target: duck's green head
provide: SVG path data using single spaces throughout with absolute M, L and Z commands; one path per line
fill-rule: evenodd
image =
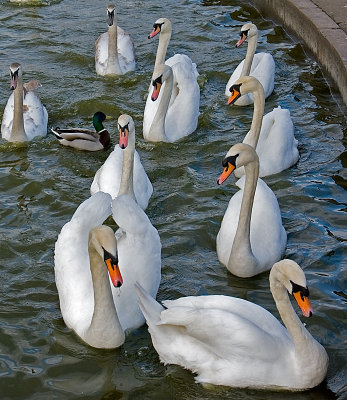
M 93 125 L 97 132 L 99 132 L 104 129 L 102 122 L 106 119 L 106 115 L 102 112 L 99 111 L 95 113 L 93 117 Z

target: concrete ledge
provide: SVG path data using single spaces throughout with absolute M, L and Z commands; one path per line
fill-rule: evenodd
M 290 30 L 299 38 L 303 40 L 316 57 L 318 62 L 324 67 L 337 86 L 341 94 L 343 101 L 347 106 L 347 37 L 344 31 L 326 14 L 322 10 L 309 0 L 253 0 L 255 5 L 263 14 L 276 17 L 281 20 L 286 28 Z

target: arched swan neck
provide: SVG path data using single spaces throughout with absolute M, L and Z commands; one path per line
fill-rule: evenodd
M 135 132 L 132 130 L 129 134 L 129 142 L 127 147 L 123 150 L 122 172 L 120 186 L 118 196 L 125 194 L 129 195 L 131 197 L 136 201 L 133 184 L 134 155 L 135 151 Z
M 258 160 L 255 160 L 245 165 L 245 182 L 238 223 L 228 263 L 228 269 L 236 273 L 238 270 L 238 276 L 245 277 L 255 275 L 258 262 L 254 256 L 252 251 L 250 239 L 250 225 L 255 192 L 259 173 L 259 164 Z M 244 269 L 245 262 L 247 265 L 247 273 Z
M 249 76 L 253 60 L 254 55 L 256 50 L 258 38 L 258 33 L 255 34 L 255 35 L 248 39 L 248 43 L 246 55 L 245 57 L 243 66 L 240 77 L 245 76 Z
M 310 350 L 308 346 L 310 341 L 316 345 L 317 343 L 306 329 L 295 312 L 289 299 L 288 292 L 283 282 L 284 278 L 283 274 L 278 271 L 274 266 L 270 273 L 270 289 L 282 320 L 290 335 L 295 347 L 295 351 L 301 358 L 305 358 L 305 354 L 309 354 Z
M 108 33 L 108 51 L 107 72 L 109 74 L 121 74 L 121 70 L 118 57 L 117 40 L 117 21 L 116 16 L 115 14 L 113 26 L 109 26 Z
M 247 143 L 255 149 L 257 145 L 259 139 L 263 118 L 264 112 L 265 98 L 264 91 L 260 83 L 259 86 L 252 92 L 254 101 L 254 108 L 252 121 L 251 125 L 250 132 Z
M 14 92 L 14 110 L 12 127 L 11 134 L 11 141 L 16 141 L 20 142 L 27 141 L 27 137 L 25 131 L 24 125 L 23 110 L 23 84 L 22 79 L 23 78 L 19 77 L 17 82 L 17 86 Z
M 165 61 L 167 50 L 171 36 L 172 31 L 171 29 L 165 32 L 161 32 L 159 35 L 159 40 L 158 45 L 155 62 L 155 67 L 157 66 L 165 63 Z
M 151 141 L 168 141 L 165 131 L 165 121 L 168 108 L 173 87 L 173 74 L 171 69 L 165 81 L 161 90 L 162 91 L 161 96 L 157 101 L 160 101 L 155 115 L 152 122 L 148 136 L 151 137 Z
M 92 278 L 94 295 L 94 310 L 90 326 L 86 333 L 87 342 L 94 347 L 101 348 L 112 348 L 120 346 L 124 341 L 125 338 L 123 330 L 120 324 L 114 303 L 109 279 L 106 266 L 101 255 L 98 253 L 101 249 L 100 239 L 96 236 L 101 236 L 102 230 L 97 235 L 92 233 L 90 236 L 88 247 L 91 274 Z M 104 343 L 108 343 L 107 347 Z M 99 250 L 96 249 L 96 244 Z

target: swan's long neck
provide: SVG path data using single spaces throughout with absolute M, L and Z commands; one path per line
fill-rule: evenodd
M 249 76 L 254 55 L 256 50 L 258 38 L 258 32 L 257 34 L 248 39 L 248 43 L 246 55 L 244 61 L 243 67 L 241 72 L 240 77 L 245 76 Z
M 133 173 L 134 165 L 135 143 L 135 131 L 131 131 L 129 134 L 129 142 L 127 146 L 123 151 L 122 172 L 120 186 L 118 196 L 125 194 L 129 195 L 131 197 L 136 201 L 133 185 Z
M 295 312 L 290 302 L 287 290 L 282 282 L 283 276 L 274 266 L 270 273 L 270 287 L 273 297 L 282 320 L 291 338 L 295 348 L 296 362 L 305 364 L 305 368 L 299 371 L 303 374 L 310 366 L 315 370 L 315 374 L 320 383 L 319 373 L 317 369 L 317 359 L 319 360 L 320 366 L 327 366 L 328 360 L 325 350 L 311 335 L 306 329 Z
M 20 142 L 27 141 L 27 138 L 24 127 L 23 110 L 23 87 L 22 78 L 18 76 L 17 86 L 14 92 L 14 111 L 12 128 L 11 135 L 11 141 L 16 141 Z
M 252 210 L 259 172 L 259 162 L 256 160 L 245 165 L 245 182 L 237 229 L 235 235 L 228 263 L 227 267 L 231 272 L 236 273 L 236 271 L 238 276 L 245 277 L 253 276 L 257 270 L 258 261 L 254 256 L 251 248 L 250 235 L 250 227 Z
M 173 75 L 171 70 L 171 72 L 166 79 L 164 84 L 162 88 L 162 95 L 155 115 L 152 122 L 149 132 L 149 136 L 152 141 L 168 141 L 165 131 L 165 121 L 167 112 L 169 105 L 170 100 L 173 86 Z
M 96 249 L 92 239 L 90 240 L 88 249 L 89 253 L 91 274 L 93 283 L 94 299 L 94 310 L 90 326 L 87 331 L 85 336 L 89 344 L 98 348 L 112 348 L 120 346 L 124 341 L 125 335 L 119 321 L 112 294 L 106 266 L 101 256 Z
M 155 63 L 155 67 L 159 65 L 164 64 L 168 46 L 171 36 L 172 31 L 170 29 L 169 31 L 161 32 L 159 36 L 159 41 L 156 56 Z
M 252 121 L 250 131 L 249 135 L 248 133 L 247 143 L 255 149 L 257 145 L 259 138 L 260 133 L 263 119 L 264 111 L 265 99 L 263 87 L 259 86 L 255 89 L 257 90 L 252 91 L 254 102 L 254 108 Z
M 117 22 L 116 17 L 115 15 L 113 25 L 109 26 L 108 33 L 108 54 L 107 69 L 106 73 L 109 74 L 122 74 L 121 70 L 118 57 L 117 40 Z

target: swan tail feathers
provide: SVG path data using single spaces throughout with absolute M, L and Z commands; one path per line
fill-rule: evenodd
M 135 287 L 137 294 L 140 308 L 146 320 L 148 326 L 155 325 L 159 325 L 161 322 L 161 318 L 160 314 L 165 308 L 159 304 L 155 299 L 151 297 L 143 287 L 136 281 Z

